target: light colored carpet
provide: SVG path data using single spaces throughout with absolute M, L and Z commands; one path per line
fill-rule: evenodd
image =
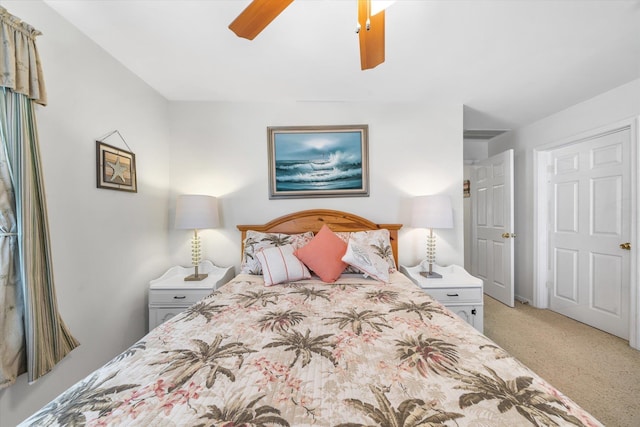
M 629 347 L 628 342 L 551 311 L 538 309 L 517 301 L 514 310 L 485 295 L 484 333 L 499 345 L 597 418 L 607 427 L 640 427 L 640 352 Z

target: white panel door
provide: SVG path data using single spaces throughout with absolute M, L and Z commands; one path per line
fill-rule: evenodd
M 513 270 L 514 254 L 514 235 L 513 226 L 514 222 L 513 193 L 513 150 L 508 150 L 474 165 L 471 182 L 472 214 L 472 274 L 483 280 L 485 293 L 511 307 L 514 307 L 514 274 Z
M 548 177 L 550 201 L 549 259 L 551 289 L 549 303 L 552 310 L 623 338 L 629 339 L 630 252 L 625 243 L 630 242 L 630 212 L 631 206 L 629 129 L 624 129 L 551 151 Z

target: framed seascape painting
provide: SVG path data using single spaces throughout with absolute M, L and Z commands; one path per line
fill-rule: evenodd
M 289 198 L 338 197 L 369 196 L 368 145 L 368 125 L 342 125 L 340 126 L 316 126 L 268 127 L 269 175 L 270 199 Z

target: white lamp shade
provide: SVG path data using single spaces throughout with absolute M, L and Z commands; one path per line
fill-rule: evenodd
M 453 212 L 450 197 L 447 195 L 428 195 L 416 197 L 413 202 L 413 206 L 411 226 L 415 228 L 453 228 Z
M 204 195 L 179 195 L 177 199 L 175 222 L 175 228 L 180 229 L 202 229 L 215 228 L 219 226 L 219 219 L 217 201 L 215 197 Z

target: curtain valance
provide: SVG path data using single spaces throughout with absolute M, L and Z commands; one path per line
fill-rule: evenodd
M 47 99 L 42 70 L 38 53 L 35 42 L 35 38 L 42 33 L 11 14 L 4 8 L 0 6 L 0 86 L 8 87 L 17 93 L 24 94 L 39 104 L 46 105 Z

